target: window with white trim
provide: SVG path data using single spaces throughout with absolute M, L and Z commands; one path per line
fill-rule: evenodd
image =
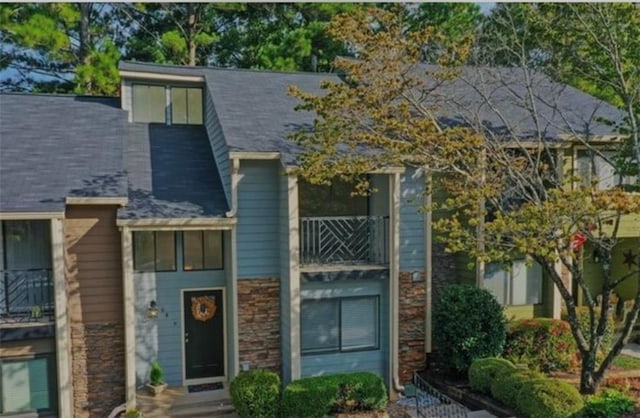
M 197 87 L 171 86 L 146 84 L 132 84 L 132 118 L 134 122 L 155 123 L 166 123 L 168 119 L 172 124 L 184 124 L 199 125 L 203 124 L 203 92 L 201 88 Z
M 370 350 L 374 350 L 379 348 L 380 321 L 379 316 L 379 296 L 366 296 L 362 297 L 352 297 L 317 299 L 306 299 L 301 302 L 301 354 L 314 354 L 336 352 L 346 352 Z
M 504 269 L 504 265 L 497 263 L 493 263 L 485 265 L 484 284 L 484 288 L 490 291 L 498 301 L 500 303 L 505 306 L 512 305 L 529 305 L 542 303 L 543 282 L 542 279 L 542 268 L 539 264 L 534 262 L 528 267 L 524 260 L 517 260 L 512 263 L 511 269 Z
M 589 185 L 592 180 L 597 182 L 597 190 L 607 190 L 619 185 L 626 186 L 635 185 L 639 177 L 632 175 L 624 175 L 620 176 L 612 164 L 617 156 L 618 151 L 604 150 L 599 152 L 602 156 L 591 150 L 587 149 L 577 150 L 577 174 L 580 178 L 583 185 Z
M 54 355 L 39 355 L 34 358 L 26 358 L 4 359 L 0 360 L 0 415 L 8 414 L 33 413 L 52 413 L 56 410 L 57 392 L 54 360 Z

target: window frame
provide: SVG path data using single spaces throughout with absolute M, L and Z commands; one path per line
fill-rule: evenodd
M 225 269 L 225 256 L 224 235 L 224 231 L 220 230 L 197 230 L 195 231 L 182 231 L 182 271 L 187 272 L 215 271 L 221 271 Z M 202 261 L 203 268 L 199 269 L 196 268 L 187 270 L 185 267 L 186 261 L 186 257 L 185 232 L 200 232 L 201 241 Z M 204 233 L 207 231 L 215 231 L 220 232 L 221 263 L 221 266 L 218 268 L 204 268 L 205 264 L 205 256 Z
M 318 349 L 310 351 L 303 348 L 302 331 L 300 334 L 300 352 L 302 356 L 308 356 L 328 354 L 344 354 L 360 352 L 375 351 L 380 350 L 381 328 L 380 295 L 358 295 L 354 296 L 331 297 L 325 298 L 304 298 L 301 302 L 300 312 L 302 312 L 304 302 L 310 302 L 337 301 L 338 308 L 337 329 L 338 327 L 337 344 L 337 348 L 322 349 Z M 358 348 L 343 348 L 343 337 L 342 339 L 343 330 L 342 326 L 343 322 L 342 318 L 343 306 L 342 304 L 344 300 L 356 300 L 358 299 L 371 299 L 375 300 L 376 317 L 373 323 L 375 326 L 376 335 L 375 336 L 375 343 L 373 346 Z M 301 327 L 304 325 L 301 322 Z
M 4 409 L 4 403 L 2 402 L 3 394 L 1 390 L 3 386 L 2 381 L 2 368 L 0 367 L 0 416 L 15 416 L 20 416 L 32 414 L 44 414 L 48 416 L 48 414 L 56 413 L 58 409 L 58 399 L 57 370 L 55 353 L 46 352 L 48 353 L 37 353 L 25 356 L 0 358 L 0 366 L 4 363 L 21 362 L 26 362 L 39 359 L 45 359 L 47 372 L 47 388 L 49 396 L 49 407 L 26 411 L 20 411 L 6 412 Z
M 192 126 L 203 126 L 205 123 L 205 98 L 206 92 L 202 85 L 188 85 L 146 82 L 133 82 L 131 85 L 131 118 L 133 122 L 140 123 L 154 123 L 167 125 Z M 162 87 L 164 92 L 164 121 L 136 121 L 135 102 L 135 97 L 134 90 L 136 86 L 155 87 Z M 174 121 L 173 96 L 173 89 L 185 89 L 185 99 L 186 123 L 179 123 Z M 200 107 L 201 113 L 200 117 L 201 123 L 194 123 L 190 122 L 189 111 L 189 97 L 188 90 L 195 89 L 200 91 L 201 100 Z
M 514 275 L 514 263 L 518 262 L 522 262 L 527 269 L 527 273 L 531 267 L 527 266 L 525 259 L 520 259 L 511 261 L 511 269 L 505 270 L 501 265 L 499 270 L 508 274 L 508 290 L 505 294 L 508 300 L 499 300 L 484 284 L 486 280 L 486 265 L 485 268 L 485 275 L 483 278 L 483 288 L 491 293 L 501 306 L 506 307 L 538 306 L 544 305 L 544 294 L 545 290 L 544 275 L 544 269 L 540 265 L 540 298 L 539 302 L 533 303 L 515 304 L 513 303 Z
M 158 273 L 177 272 L 178 270 L 177 248 L 178 244 L 177 239 L 177 231 L 170 230 L 168 231 L 151 231 L 140 230 L 136 231 L 132 231 L 133 235 L 132 240 L 133 270 L 136 273 Z M 140 270 L 136 268 L 136 255 L 135 234 L 140 232 L 153 234 L 153 256 L 154 270 Z M 174 247 L 173 251 L 174 261 L 174 269 L 158 270 L 157 268 L 158 260 L 157 256 L 156 235 L 159 232 L 169 232 L 173 234 Z

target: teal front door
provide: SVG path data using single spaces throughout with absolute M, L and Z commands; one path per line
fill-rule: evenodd
M 224 310 L 223 291 L 219 290 L 203 290 L 187 291 L 183 292 L 184 314 L 184 330 L 185 376 L 186 380 L 206 379 L 225 376 Z

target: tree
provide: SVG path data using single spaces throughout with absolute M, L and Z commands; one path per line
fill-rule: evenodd
M 214 45 L 219 37 L 219 13 L 225 9 L 235 13 L 239 9 L 239 5 L 214 3 L 152 3 L 126 4 L 122 3 L 117 6 L 122 19 L 131 30 L 131 36 L 126 44 L 126 51 L 125 58 L 150 62 L 192 66 L 199 65 L 208 65 L 212 55 Z
M 113 29 L 110 19 L 110 6 L 103 3 L 44 3 L 0 4 L 0 34 L 4 47 L 0 68 L 9 69 L 16 76 L 3 80 L 2 89 L 68 92 L 72 91 L 83 94 L 114 94 L 118 89 L 117 63 L 120 54 L 116 44 L 112 41 Z
M 328 71 L 335 56 L 349 54 L 345 46 L 329 37 L 324 29 L 333 16 L 342 12 L 348 13 L 363 7 L 371 7 L 348 3 L 248 3 L 240 10 L 232 10 L 222 14 L 222 25 L 224 29 L 221 34 L 220 41 L 215 45 L 215 65 L 245 68 L 266 69 L 290 71 Z
M 602 263 L 604 278 L 599 290 L 605 302 L 620 283 L 640 276 L 637 268 L 615 278 L 612 274 L 610 260 L 617 243 L 622 217 L 640 212 L 640 197 L 624 192 L 620 186 L 622 175 L 612 189 L 600 190 L 597 184 L 565 170 L 564 148 L 575 140 L 597 155 L 604 154 L 593 143 L 592 131 L 600 132 L 608 126 L 597 117 L 603 104 L 582 113 L 579 121 L 573 103 L 565 98 L 572 93 L 564 84 L 556 83 L 527 66 L 510 69 L 457 67 L 467 59 L 471 42 L 451 46 L 451 51 L 439 57 L 439 66 L 422 65 L 422 46 L 442 36 L 433 27 L 410 32 L 401 11 L 370 10 L 336 17 L 329 26 L 329 33 L 356 49 L 358 60 L 338 60 L 337 65 L 345 71 L 345 82 L 326 82 L 324 95 L 308 94 L 293 86 L 290 92 L 301 100 L 300 110 L 314 111 L 317 116 L 312 129 L 299 132 L 292 137 L 303 146 L 298 174 L 313 183 L 326 183 L 335 178 L 358 179 L 361 174 L 386 166 L 413 166 L 427 171 L 436 181 L 426 189 L 431 193 L 437 185 L 447 196 L 426 210 L 447 211 L 434 225 L 450 252 L 466 252 L 480 265 L 491 262 L 508 263 L 521 257 L 539 263 L 558 290 L 567 308 L 569 323 L 581 357 L 581 392 L 594 393 L 605 373 L 628 339 L 640 311 L 640 291 L 636 294 L 631 312 L 627 315 L 622 332 L 600 364 L 595 356 L 603 347 L 602 341 L 611 307 L 604 302 L 600 308 L 586 281 L 576 239 L 585 240 L 609 263 Z M 576 296 L 563 280 L 562 268 L 567 270 L 584 293 L 591 319 L 588 330 L 582 329 L 578 319 Z M 361 190 L 366 190 L 367 184 L 361 181 Z M 609 108 L 609 114 L 620 114 Z

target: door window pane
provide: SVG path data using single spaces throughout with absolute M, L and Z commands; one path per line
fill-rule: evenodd
M 326 351 L 337 351 L 339 347 L 339 332 L 338 328 L 339 324 L 339 299 L 324 299 L 322 300 L 303 300 L 301 310 L 301 351 L 304 353 L 310 353 Z
M 183 231 L 184 243 L 184 270 L 203 270 L 203 259 L 202 236 L 202 231 Z
M 148 122 L 164 123 L 166 120 L 165 113 L 166 103 L 165 86 L 149 85 L 136 84 L 132 86 L 132 92 L 133 122 Z
M 378 347 L 378 297 L 368 297 L 366 298 L 354 298 L 342 299 L 341 312 L 341 350 L 358 350 L 374 348 Z
M 176 270 L 175 249 L 175 233 L 170 231 L 155 232 L 156 246 L 156 271 L 172 271 Z
M 204 231 L 204 269 L 219 269 L 223 268 L 222 234 L 222 231 Z

